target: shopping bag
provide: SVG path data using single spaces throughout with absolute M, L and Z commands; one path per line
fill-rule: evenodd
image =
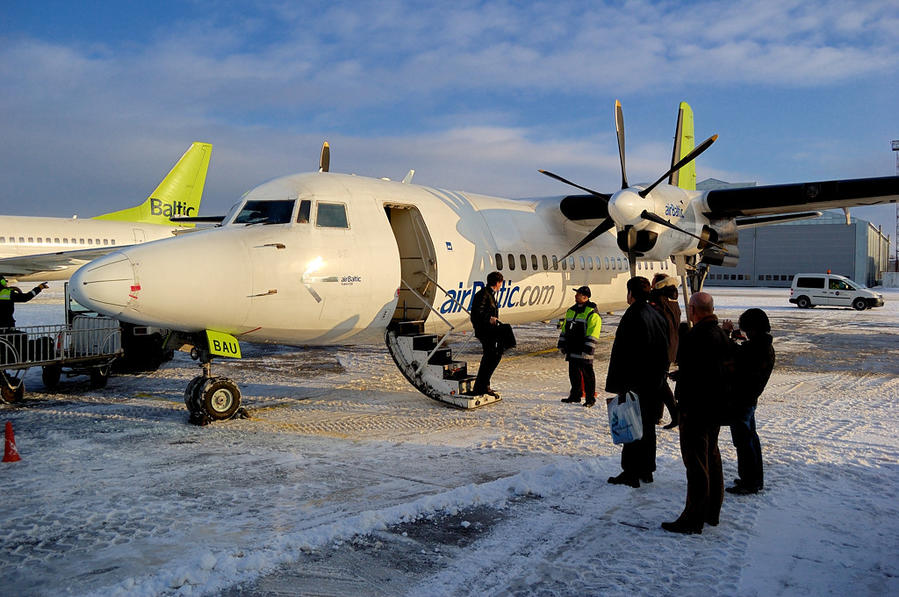
M 612 435 L 613 443 L 618 444 L 630 443 L 641 439 L 643 434 L 643 427 L 639 401 L 639 397 L 632 390 L 614 397 L 607 399 L 607 405 L 610 430 Z

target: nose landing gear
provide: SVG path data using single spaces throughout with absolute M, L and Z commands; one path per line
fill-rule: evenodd
M 235 417 L 248 418 L 247 411 L 240 406 L 241 398 L 241 393 L 236 383 L 227 377 L 212 377 L 211 372 L 211 357 L 207 350 L 195 348 L 191 352 L 192 358 L 201 360 L 202 375 L 195 377 L 189 382 L 184 395 L 185 403 L 190 413 L 189 421 L 194 424 L 202 426 L 214 421 L 231 419 Z

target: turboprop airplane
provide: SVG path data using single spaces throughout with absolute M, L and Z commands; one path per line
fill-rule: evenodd
M 177 223 L 170 218 L 182 216 L 196 216 L 199 209 L 211 154 L 212 144 L 194 142 L 148 198 L 138 206 L 86 219 L 52 217 L 0 216 L 0 274 L 22 281 L 66 280 L 84 263 L 125 246 L 170 237 L 177 233 L 194 227 L 194 223 Z
M 231 379 L 211 376 L 211 356 L 240 356 L 239 341 L 301 345 L 335 345 L 384 341 L 403 375 L 426 396 L 467 409 L 495 401 L 495 397 L 471 395 L 472 377 L 444 343 L 451 332 L 470 327 L 468 308 L 489 271 L 500 270 L 506 278 L 497 296 L 502 320 L 512 325 L 556 318 L 570 305 L 573 289 L 588 284 L 600 311 L 625 307 L 625 282 L 631 275 L 676 274 L 701 283 L 703 265 L 736 263 L 737 228 L 817 215 L 805 210 L 895 202 L 899 194 L 899 177 L 871 178 L 701 192 L 691 189 L 696 179 L 682 170 L 714 141 L 714 136 L 694 148 L 690 107 L 681 104 L 671 169 L 651 185 L 628 185 L 621 104 L 616 102 L 615 115 L 622 174 L 621 190 L 608 194 L 575 185 L 589 194 L 526 199 L 508 199 L 415 185 L 329 172 L 324 150 L 319 171 L 271 180 L 247 192 L 216 228 L 118 250 L 81 268 L 72 278 L 73 293 L 81 304 L 127 321 L 177 330 L 176 344 L 186 344 L 202 363 L 204 373 L 190 381 L 184 397 L 194 423 L 229 418 L 239 410 L 240 390 Z

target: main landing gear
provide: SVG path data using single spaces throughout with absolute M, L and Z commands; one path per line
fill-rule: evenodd
M 190 413 L 190 422 L 197 425 L 205 425 L 216 420 L 225 420 L 237 417 L 242 418 L 248 418 L 246 410 L 240 407 L 241 393 L 236 383 L 227 377 L 212 377 L 211 372 L 211 357 L 208 351 L 195 346 L 191 350 L 191 357 L 201 361 L 202 375 L 195 377 L 189 382 L 184 395 L 185 403 Z

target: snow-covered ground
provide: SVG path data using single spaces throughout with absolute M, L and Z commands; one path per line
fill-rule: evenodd
M 501 363 L 493 382 L 504 401 L 472 412 L 453 410 L 423 397 L 406 384 L 383 347 L 312 349 L 245 347 L 245 360 L 216 364 L 213 372 L 238 380 L 252 418 L 196 427 L 188 424 L 182 395 L 197 366 L 181 353 L 157 373 L 114 377 L 104 390 L 90 391 L 84 378 L 65 379 L 56 393 L 44 393 L 38 369 L 28 371 L 25 404 L 0 407 L 0 422 L 12 421 L 21 462 L 0 464 L 0 592 L 7 595 L 397 595 L 634 595 L 899 595 L 899 291 L 885 289 L 886 307 L 867 311 L 820 308 L 802 311 L 787 303 L 788 289 L 712 289 L 721 316 L 735 319 L 746 307 L 763 307 L 772 319 L 778 362 L 757 414 L 766 464 L 766 491 L 754 496 L 726 496 L 720 525 L 697 536 L 670 535 L 658 525 L 676 517 L 684 504 L 685 480 L 675 431 L 660 430 L 656 482 L 637 489 L 608 485 L 605 478 L 617 473 L 620 450 L 610 442 L 605 409 L 560 404 L 567 391 L 566 363 L 555 353 L 556 329 L 540 324 L 518 328 L 519 347 Z M 16 311 L 20 326 L 62 320 L 60 292 L 52 290 Z M 620 314 L 605 316 L 596 377 L 603 381 L 612 337 Z M 735 454 L 726 428 L 720 439 L 727 481 L 736 476 Z

